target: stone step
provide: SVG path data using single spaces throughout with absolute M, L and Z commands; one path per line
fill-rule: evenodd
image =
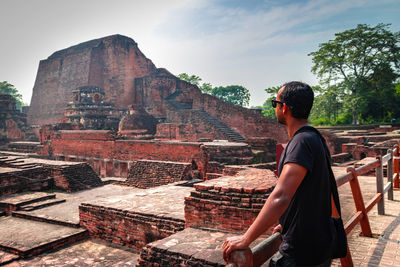
M 206 179 L 209 180 L 218 178 L 222 176 L 222 174 L 220 173 L 206 173 Z
M 215 156 L 211 158 L 213 159 L 211 160 L 226 164 L 230 165 L 234 165 L 236 164 L 241 165 L 246 164 L 250 164 L 253 159 L 253 157 L 241 157 L 235 156 L 237 157 L 231 156 L 227 157 L 221 156 Z
M 24 162 L 20 163 L 14 163 L 13 162 L 12 167 L 20 169 L 25 169 L 35 167 L 39 166 L 37 165 L 39 164 L 31 163 L 27 163 Z
M 223 123 L 206 112 L 202 110 L 196 110 L 195 112 L 206 121 L 212 125 L 219 130 L 232 141 L 237 142 L 244 142 L 245 140 L 241 135 Z
M 34 180 L 27 179 L 22 181 L 18 183 L 13 183 L 8 185 L 2 186 L 0 186 L 0 196 L 8 196 L 12 194 L 20 193 L 21 192 L 25 190 L 23 189 L 29 188 L 32 190 L 46 190 L 50 189 L 53 182 L 53 177 L 49 178 Z
M 46 207 L 54 205 L 61 203 L 66 202 L 66 199 L 49 199 L 42 201 L 33 203 L 31 204 L 24 205 L 20 207 L 20 210 L 25 211 L 30 211 Z
M 11 212 L 20 209 L 21 206 L 26 206 L 26 205 L 46 200 L 51 199 L 55 199 L 56 195 L 54 194 L 47 193 L 43 192 L 29 192 L 27 193 L 17 194 L 1 198 L 0 201 L 0 208 L 4 209 L 5 210 L 7 214 L 11 214 Z
M 33 214 L 29 213 L 32 211 L 14 211 L 11 213 L 12 217 L 13 217 L 25 219 L 40 222 L 44 222 L 49 224 L 53 224 L 63 226 L 78 228 L 80 227 L 79 222 L 75 223 L 60 219 L 54 218 L 49 218 L 45 216 L 37 216 Z
M 6 217 L 4 218 L 0 218 L 0 249 L 4 251 L 18 255 L 25 258 L 37 255 L 47 251 L 55 249 L 88 238 L 88 231 L 85 229 L 80 229 L 40 222 L 11 217 Z
M 5 265 L 19 259 L 20 257 L 17 255 L 3 251 L 0 251 L 0 266 Z
M 137 266 L 141 267 L 152 266 L 209 266 L 222 267 L 227 266 L 223 259 L 221 251 L 221 247 L 226 238 L 235 235 L 227 232 L 221 232 L 217 230 L 205 229 L 198 229 L 190 227 L 183 230 L 161 240 L 147 244 L 141 251 Z M 249 246 L 252 248 L 263 240 L 262 238 L 258 238 Z

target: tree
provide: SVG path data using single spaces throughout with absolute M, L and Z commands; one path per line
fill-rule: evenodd
M 271 100 L 275 98 L 276 98 L 278 92 L 282 85 L 278 86 L 275 86 L 264 89 L 268 94 L 269 96 L 266 101 L 265 101 L 261 107 L 257 107 L 255 108 L 259 108 L 262 110 L 262 114 L 267 117 L 274 119 L 276 119 L 275 109 L 272 107 L 272 103 Z
M 244 106 L 248 106 L 250 99 L 250 95 L 249 91 L 245 87 L 238 85 L 230 85 L 228 86 L 221 86 L 213 88 L 212 92 L 212 96 L 213 95 L 226 102 L 237 105 Z
M 388 85 L 392 85 L 398 77 L 398 73 L 400 60 L 400 48 L 398 44 L 400 40 L 400 32 L 393 33 L 387 29 L 390 24 L 379 24 L 373 28 L 364 24 L 360 24 L 354 29 L 347 30 L 343 32 L 335 34 L 336 38 L 326 43 L 320 44 L 318 50 L 309 54 L 312 58 L 313 63 L 312 72 L 318 76 L 321 84 L 328 88 L 333 85 L 337 88 L 340 88 L 346 95 L 343 100 L 347 100 L 344 107 L 349 109 L 352 113 L 353 117 L 353 123 L 358 123 L 360 115 L 366 117 L 365 108 L 370 105 L 371 98 L 365 98 L 374 92 L 381 96 L 378 99 L 374 98 L 375 102 L 378 101 L 378 105 L 384 105 L 384 101 L 389 100 L 394 94 L 394 86 L 389 90 Z M 375 118 L 383 118 L 382 110 L 372 114 Z M 383 93 L 385 90 L 390 92 Z M 378 84 L 382 86 L 375 86 Z
M 200 81 L 202 80 L 199 76 L 193 75 L 189 75 L 185 73 L 180 73 L 177 77 L 192 84 L 197 86 L 203 93 L 209 94 L 215 96 L 224 101 L 230 103 L 237 105 L 244 106 L 248 106 L 250 99 L 250 92 L 245 87 L 238 85 L 234 85 L 214 87 L 209 83 L 202 83 L 200 86 Z
M 318 85 L 312 86 L 314 93 L 314 100 L 313 107 L 310 114 L 310 122 L 317 125 L 324 124 L 336 124 L 343 107 L 342 103 L 343 95 L 341 89 L 334 86 L 332 86 L 325 88 Z
M 199 86 L 201 80 L 202 80 L 199 76 L 193 75 L 189 75 L 186 73 L 182 73 L 177 76 L 180 79 L 190 83 L 194 85 Z
M 22 96 L 14 86 L 6 81 L 2 81 L 4 82 L 0 82 L 0 94 L 8 94 L 12 96 L 15 99 L 16 103 L 16 108 L 20 110 L 22 106 L 24 106 L 25 105 L 22 100 Z
M 185 81 L 197 86 L 203 93 L 212 94 L 213 87 L 212 86 L 210 83 L 202 83 L 200 86 L 200 81 L 202 80 L 199 76 L 195 75 L 189 75 L 185 73 L 182 73 L 178 75 L 178 78 Z

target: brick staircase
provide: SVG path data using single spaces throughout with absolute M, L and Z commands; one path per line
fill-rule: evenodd
M 51 220 L 20 215 L 19 213 L 40 209 L 65 202 L 65 199 L 57 199 L 55 194 L 43 192 L 25 192 L 27 193 L 11 195 L 0 198 L 0 266 L 22 258 L 28 258 L 42 253 L 51 250 L 74 243 L 80 240 L 88 238 L 88 230 L 79 227 L 67 225 L 55 222 Z
M 180 110 L 190 110 L 196 115 L 208 124 L 212 126 L 224 135 L 229 141 L 236 142 L 245 142 L 245 138 L 241 135 L 219 120 L 212 116 L 204 110 L 198 110 L 192 109 L 192 105 L 185 103 L 181 103 L 175 99 L 184 92 L 178 89 L 177 91 L 170 95 L 166 98 L 167 102 L 174 108 L 179 111 Z
M 0 201 L 0 207 L 7 215 L 11 215 L 15 211 L 21 210 L 26 211 L 30 211 L 65 202 L 65 199 L 56 199 L 56 195 L 54 194 L 42 192 L 28 192 L 22 194 L 16 195 L 18 196 L 13 195 L 1 198 Z
M 214 127 L 218 130 L 225 136 L 227 137 L 229 141 L 236 142 L 245 142 L 245 138 L 237 132 L 232 129 L 225 124 L 209 114 L 203 110 L 194 110 L 192 111 L 196 114 L 206 122 Z
M 192 106 L 186 103 L 182 103 L 176 100 L 176 99 L 179 95 L 183 93 L 183 91 L 179 90 L 178 90 L 173 93 L 174 94 L 169 95 L 166 99 L 174 108 L 178 110 L 191 109 L 192 107 Z

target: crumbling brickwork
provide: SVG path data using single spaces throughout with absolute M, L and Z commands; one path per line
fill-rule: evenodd
M 276 176 L 269 170 L 248 169 L 238 173 L 238 175 L 233 177 L 223 177 L 194 185 L 195 191 L 192 191 L 190 196 L 185 198 L 185 215 L 186 227 L 192 226 L 210 228 L 228 231 L 239 232 L 245 231 L 252 223 L 258 214 L 267 198 L 272 191 L 276 183 Z
M 16 109 L 16 102 L 14 98 L 10 95 L 6 94 L 0 94 L 0 145 L 5 143 L 9 141 L 22 140 L 25 138 L 25 132 L 27 129 L 26 118 L 26 114 L 21 112 Z
M 88 229 L 91 236 L 103 240 L 117 244 L 127 246 L 138 250 L 148 243 L 161 239 L 184 229 L 184 222 L 185 221 L 161 216 L 146 214 L 142 214 L 132 211 L 122 210 L 118 210 L 111 208 L 93 205 L 84 203 L 80 205 L 79 209 L 80 225 Z
M 0 175 L 0 196 L 8 195 L 20 192 L 29 191 L 47 190 L 53 187 L 53 181 L 50 177 L 50 171 L 39 167 L 31 168 L 27 169 L 5 168 L 3 166 Z
M 147 188 L 154 187 L 171 183 L 179 181 L 191 179 L 193 175 L 193 168 L 191 163 L 168 162 L 162 161 L 141 160 L 132 162 L 129 172 L 128 177 L 125 184 L 136 187 L 141 188 Z
M 133 40 L 127 37 L 116 35 L 90 41 L 56 52 L 48 58 L 40 62 L 39 68 L 32 96 L 31 105 L 28 116 L 28 122 L 32 125 L 41 125 L 58 123 L 61 119 L 74 89 L 84 86 L 94 86 L 105 89 L 105 101 L 113 104 L 118 108 L 128 108 L 133 105 L 140 106 L 159 123 L 171 123 L 178 126 L 174 129 L 170 127 L 159 127 L 156 136 L 167 139 L 183 139 L 195 142 L 201 138 L 222 139 L 242 142 L 249 138 L 260 137 L 271 138 L 280 142 L 286 142 L 287 138 L 284 132 L 284 128 L 275 121 L 265 117 L 258 111 L 241 107 L 224 102 L 215 97 L 203 93 L 195 86 L 179 79 L 165 69 L 155 67 L 153 63 L 142 54 Z
M 114 103 L 116 107 L 120 107 L 127 108 L 134 103 L 133 100 L 134 96 L 133 83 L 134 78 L 148 75 L 156 69 L 153 63 L 143 55 L 138 48 L 136 43 L 130 38 L 118 35 L 111 36 L 82 43 L 63 50 L 57 51 L 45 60 L 40 61 L 38 72 L 33 90 L 30 110 L 28 116 L 28 122 L 33 125 L 37 124 L 41 125 L 46 124 L 57 123 L 63 115 L 64 110 L 72 95 L 72 91 L 81 86 L 98 86 L 105 89 L 106 97 L 106 101 Z
M 70 192 L 86 189 L 102 185 L 102 182 L 99 177 L 87 163 L 72 163 L 68 162 L 47 160 L 32 158 L 28 158 L 21 156 L 0 156 L 0 164 L 1 168 L 0 177 L 0 196 L 20 192 L 31 190 L 32 191 L 54 189 L 58 189 Z

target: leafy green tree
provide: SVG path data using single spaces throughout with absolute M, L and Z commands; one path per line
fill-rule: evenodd
M 341 113 L 343 108 L 342 102 L 343 96 L 341 88 L 337 88 L 336 86 L 332 86 L 324 88 L 319 85 L 312 86 L 314 93 L 314 101 L 310 116 L 310 122 L 315 125 L 335 124 Z
M 195 75 L 189 75 L 186 73 L 182 73 L 177 76 L 177 77 L 182 80 L 186 81 L 192 84 L 197 86 L 203 93 L 212 94 L 213 87 L 212 86 L 210 83 L 202 83 L 200 86 L 200 83 L 202 80 L 199 76 Z
M 213 90 L 214 89 L 210 83 L 203 83 L 200 87 L 199 85 L 199 89 L 204 93 L 208 94 L 212 94 Z
M 277 94 L 279 90 L 283 85 L 279 85 L 281 86 L 275 86 L 269 87 L 265 89 L 264 90 L 270 95 L 271 99 L 276 98 Z
M 8 94 L 12 96 L 15 99 L 16 103 L 16 108 L 20 110 L 21 110 L 21 107 L 25 105 L 22 100 L 22 96 L 14 86 L 6 81 L 2 81 L 4 82 L 0 82 L 0 94 Z
M 217 97 L 222 100 L 229 103 L 242 106 L 248 106 L 250 99 L 250 92 L 245 87 L 238 85 L 231 85 L 227 86 L 221 86 L 213 88 L 212 93 L 212 95 Z
M 326 43 L 320 44 L 318 50 L 309 54 L 312 58 L 313 63 L 312 72 L 318 76 L 321 84 L 328 88 L 333 85 L 337 88 L 341 88 L 345 94 L 343 98 L 345 109 L 349 109 L 353 116 L 353 123 L 359 123 L 359 119 L 366 115 L 371 103 L 372 99 L 379 105 L 385 105 L 384 101 L 391 100 L 395 91 L 392 83 L 398 78 L 398 74 L 400 58 L 400 48 L 398 44 L 400 40 L 400 32 L 393 33 L 387 29 L 390 24 L 379 24 L 373 27 L 363 24 L 359 24 L 356 28 L 335 34 L 336 38 Z M 375 118 L 382 118 L 387 111 L 381 109 L 379 110 L 370 110 Z M 370 97 L 375 94 L 378 98 Z
M 261 110 L 262 114 L 266 117 L 273 118 L 271 119 L 276 119 L 275 109 L 272 106 L 271 100 L 272 98 L 273 97 L 269 98 L 264 102 L 262 106 L 254 106 L 250 108 L 254 109 L 258 109 Z
M 186 73 L 182 73 L 177 76 L 180 79 L 190 83 L 194 85 L 199 86 L 201 80 L 202 80 L 199 76 L 193 75 L 189 75 Z
M 262 110 L 262 114 L 267 117 L 274 119 L 276 119 L 275 109 L 272 107 L 272 103 L 271 100 L 275 98 L 276 98 L 278 92 L 282 85 L 278 85 L 280 86 L 274 86 L 264 89 L 266 93 L 268 93 L 269 96 L 262 106 L 258 107 L 255 107 Z
M 197 86 L 203 93 L 209 94 L 215 96 L 224 101 L 230 103 L 237 105 L 244 106 L 248 106 L 250 99 L 250 93 L 245 87 L 237 85 L 233 85 L 225 86 L 214 87 L 209 83 L 202 83 L 200 86 L 200 82 L 203 80 L 199 76 L 193 75 L 189 75 L 185 73 L 180 73 L 177 77 L 192 84 Z

